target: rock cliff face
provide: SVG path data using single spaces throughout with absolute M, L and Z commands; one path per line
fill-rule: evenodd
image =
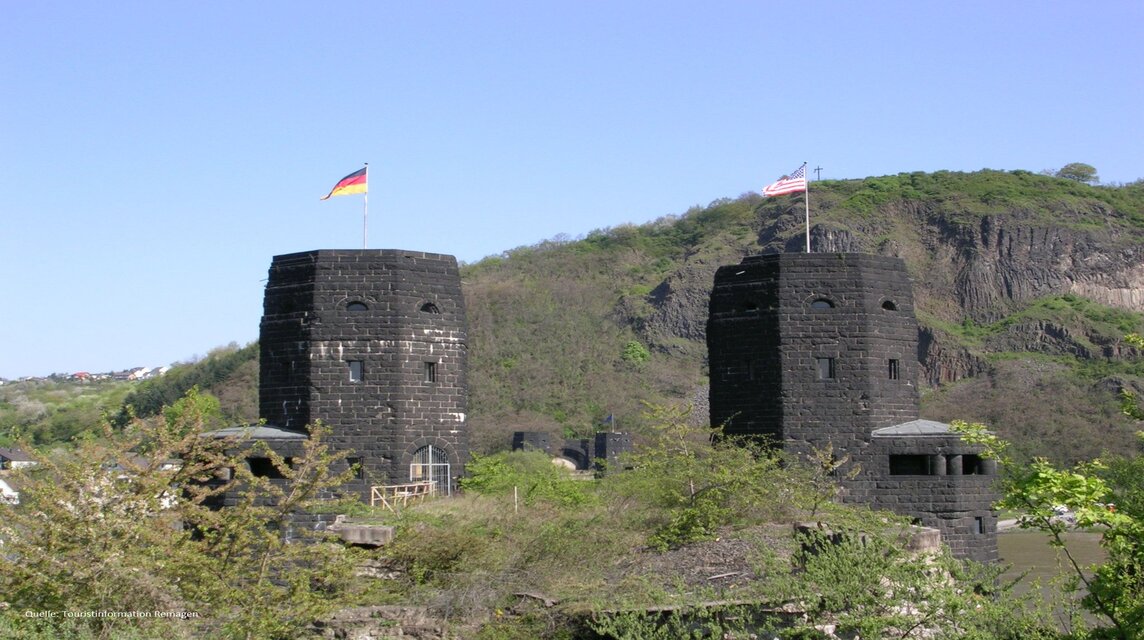
M 967 348 L 942 341 L 934 329 L 920 325 L 919 330 L 918 357 L 921 367 L 921 383 L 933 387 L 983 373 L 987 368 L 987 363 L 981 358 L 973 355 Z
M 893 207 L 881 222 L 852 224 L 830 220 L 814 224 L 810 232 L 812 252 L 860 252 L 900 257 L 906 261 L 913 279 L 921 329 L 918 354 L 923 380 L 933 386 L 980 374 L 988 368 L 980 354 L 960 344 L 938 326 L 943 323 L 993 323 L 1045 296 L 1074 294 L 1104 305 L 1144 312 L 1144 245 L 1140 230 L 1120 223 L 1117 214 L 1101 204 L 1097 213 L 1109 221 L 1103 226 L 1076 224 L 1072 214 L 1093 212 L 1060 211 L 1060 219 L 1052 222 L 1023 211 L 1002 212 L 966 222 L 918 203 Z M 796 216 L 790 215 L 760 223 L 756 244 L 718 247 L 689 257 L 654 290 L 649 300 L 655 310 L 642 323 L 643 336 L 654 346 L 677 353 L 686 344 L 703 343 L 709 295 L 715 270 L 722 264 L 735 264 L 748 254 L 802 251 L 805 240 Z M 1084 330 L 1040 319 L 1012 324 L 983 351 L 1026 351 L 1050 354 L 1116 358 L 1131 351 L 1104 336 L 1085 335 Z
M 1113 227 L 1088 231 L 1059 227 L 1035 225 L 1016 217 L 987 216 L 975 227 L 963 227 L 954 239 L 959 259 L 954 266 L 958 269 L 956 293 L 960 307 L 979 320 L 996 320 L 1015 303 L 1052 294 L 1075 293 L 1105 304 L 1139 311 L 1144 310 L 1144 297 L 1137 288 L 1144 282 L 1144 247 Z

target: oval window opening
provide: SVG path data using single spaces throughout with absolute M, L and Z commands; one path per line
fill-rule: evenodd
M 890 311 L 897 311 L 897 306 L 892 300 L 887 300 L 882 303 L 882 309 Z
M 365 303 L 358 301 L 352 301 L 354 302 L 349 302 L 346 306 L 347 311 L 354 312 L 361 312 L 368 311 L 368 307 Z
M 426 313 L 437 314 L 441 313 L 439 309 L 434 303 L 430 302 L 426 302 L 420 307 L 420 311 Z
M 812 301 L 810 305 L 811 309 L 820 310 L 825 309 L 829 309 L 834 308 L 834 304 L 829 300 L 820 298 Z

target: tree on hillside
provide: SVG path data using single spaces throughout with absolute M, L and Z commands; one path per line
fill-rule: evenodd
M 1096 169 L 1092 166 L 1084 163 L 1074 162 L 1066 165 L 1054 173 L 1055 177 L 1069 179 L 1088 184 L 1095 184 L 1099 182 L 1099 177 Z

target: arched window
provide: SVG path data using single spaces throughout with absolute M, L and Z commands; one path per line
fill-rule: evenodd
M 887 300 L 882 303 L 882 309 L 890 311 L 897 311 L 897 306 L 892 300 Z
M 413 456 L 413 460 L 410 465 L 410 482 L 432 482 L 435 486 L 435 492 L 439 495 L 451 495 L 451 481 L 449 457 L 445 450 L 431 445 L 418 449 Z
M 810 304 L 810 308 L 814 310 L 821 310 L 834 308 L 834 303 L 827 299 L 823 298 L 819 298 L 814 300 Z
M 358 301 L 352 301 L 346 304 L 346 310 L 352 312 L 363 312 L 368 311 L 368 307 L 365 303 Z
M 421 312 L 433 314 L 439 314 L 441 313 L 438 307 L 434 303 L 430 302 L 425 302 L 420 308 Z

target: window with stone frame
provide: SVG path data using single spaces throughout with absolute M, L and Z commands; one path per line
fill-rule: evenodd
M 985 475 L 986 471 L 981 456 L 974 454 L 966 454 L 962 456 L 962 475 Z
M 817 375 L 819 380 L 831 380 L 836 379 L 836 365 L 835 358 L 831 357 L 817 357 L 816 359 Z

